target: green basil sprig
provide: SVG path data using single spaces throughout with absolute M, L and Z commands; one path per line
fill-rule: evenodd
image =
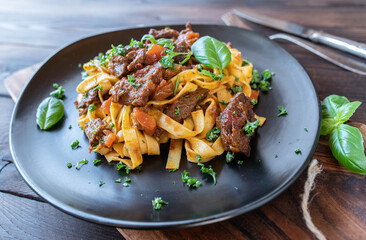
M 64 111 L 64 105 L 62 100 L 54 97 L 48 97 L 42 101 L 37 110 L 36 119 L 36 121 L 41 130 L 46 130 L 50 128 L 54 125 L 63 117 Z
M 220 75 L 223 69 L 231 62 L 231 53 L 227 46 L 223 43 L 210 36 L 204 36 L 196 41 L 192 46 L 191 49 L 197 61 L 198 61 L 205 66 L 212 69 L 216 68 L 220 70 Z
M 366 174 L 366 158 L 363 143 L 363 138 L 360 130 L 354 127 L 344 124 L 353 114 L 360 105 L 362 103 L 358 101 L 353 102 L 349 102 L 346 97 L 335 95 L 330 95 L 324 99 L 321 105 L 322 113 L 321 130 L 320 135 L 326 135 L 330 134 L 329 143 L 332 153 L 337 160 L 348 170 L 360 174 Z

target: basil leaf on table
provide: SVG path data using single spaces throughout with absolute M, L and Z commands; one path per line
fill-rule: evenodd
M 329 140 L 329 144 L 333 155 L 346 169 L 359 174 L 366 174 L 366 158 L 364 150 L 363 142 L 363 138 L 361 132 L 356 128 L 345 124 L 341 124 L 332 131 Z
M 361 102 L 357 101 L 353 102 L 349 102 L 347 98 L 342 96 L 334 95 L 330 95 L 324 99 L 321 105 L 322 115 L 321 128 L 320 135 L 327 135 L 331 133 L 333 129 L 340 125 L 349 120 L 349 119 L 361 104 Z
M 38 107 L 36 117 L 36 121 L 41 130 L 46 130 L 50 128 L 54 125 L 63 117 L 64 111 L 64 106 L 63 101 L 54 97 L 48 97 L 42 101 Z
M 221 71 L 231 62 L 231 53 L 227 46 L 223 43 L 209 36 L 204 36 L 196 41 L 191 48 L 194 55 L 197 61 L 198 61 L 205 66 L 212 69 L 217 68 Z

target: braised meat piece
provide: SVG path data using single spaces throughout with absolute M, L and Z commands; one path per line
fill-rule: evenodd
M 98 118 L 99 119 L 93 119 L 92 121 L 88 122 L 84 125 L 84 131 L 88 138 L 91 147 L 94 147 L 98 145 L 100 141 L 100 139 L 103 139 L 107 132 L 105 131 L 110 131 L 111 129 L 109 125 L 107 125 L 105 121 Z
M 79 114 L 80 116 L 86 113 L 88 108 L 90 104 L 99 102 L 98 94 L 98 90 L 96 88 L 92 88 L 94 89 L 91 89 L 87 92 L 83 96 L 80 102 L 76 101 L 74 102 L 75 106 L 79 109 Z
M 174 39 L 174 40 L 179 36 L 179 32 L 173 29 L 165 28 L 164 29 L 158 30 L 154 29 L 150 29 L 149 34 L 153 36 L 154 36 L 155 39 L 164 38 L 170 39 Z
M 120 55 L 115 55 L 111 58 L 108 68 L 111 73 L 119 78 L 120 78 L 128 73 L 128 69 L 127 69 L 130 64 L 134 59 L 136 57 L 137 53 L 136 51 L 131 51 L 124 57 Z
M 151 94 L 155 91 L 156 87 L 162 79 L 164 69 L 163 69 L 159 63 L 154 65 L 149 65 L 142 69 L 135 72 L 131 75 L 132 80 L 129 80 L 128 77 L 124 77 L 120 80 L 111 88 L 109 93 L 112 95 L 112 102 L 118 102 L 125 105 L 142 106 L 146 105 L 148 101 Z
M 165 110 L 165 114 L 169 116 L 171 118 L 178 122 L 182 122 L 185 119 L 191 115 L 191 113 L 195 108 L 200 101 L 206 98 L 209 91 L 209 90 L 202 88 L 198 88 L 198 89 L 192 92 L 190 92 L 186 93 L 177 99 Z
M 177 52 L 188 52 L 188 51 L 195 41 L 198 40 L 199 36 L 199 33 L 196 33 L 192 31 L 192 28 L 190 23 L 189 21 L 186 25 L 186 29 L 181 31 L 178 37 L 175 41 L 175 46 L 176 44 L 174 51 Z M 184 55 L 179 55 L 175 57 L 176 62 L 177 61 L 180 62 L 184 60 L 186 56 Z
M 138 70 L 142 68 L 143 68 L 143 64 L 145 59 L 146 51 L 148 51 L 144 48 L 142 48 L 135 51 L 133 51 L 129 53 L 126 57 L 130 55 L 130 54 L 133 55 L 133 61 L 127 66 L 127 70 L 131 72 Z
M 174 86 L 172 82 L 170 81 L 162 80 L 156 88 L 152 95 L 152 100 L 159 101 L 164 100 L 173 95 L 174 91 Z
M 165 69 L 163 76 L 164 79 L 168 80 L 175 76 L 182 71 L 183 68 L 182 65 L 178 64 L 174 64 L 174 69 L 169 68 Z
M 225 150 L 237 153 L 242 153 L 249 157 L 251 148 L 249 144 L 252 136 L 246 136 L 243 128 L 246 124 L 248 119 L 251 123 L 252 122 L 256 121 L 254 112 L 252 111 L 253 106 L 250 99 L 242 93 L 238 93 L 231 99 L 229 104 L 221 114 L 216 120 L 216 125 L 220 130 L 220 134 Z

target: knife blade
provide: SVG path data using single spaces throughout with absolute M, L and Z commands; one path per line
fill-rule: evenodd
M 255 23 L 276 29 L 282 31 L 305 38 L 312 40 L 310 41 L 321 43 L 332 47 L 352 54 L 362 58 L 366 58 L 366 44 L 358 42 L 348 39 L 329 34 L 324 32 L 305 27 L 297 24 L 281 20 L 270 17 L 257 14 L 252 12 L 234 9 L 233 8 L 233 12 L 238 16 Z

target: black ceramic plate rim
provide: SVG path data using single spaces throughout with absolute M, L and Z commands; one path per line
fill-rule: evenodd
M 14 121 L 14 116 L 19 107 L 20 100 L 31 82 L 36 76 L 41 68 L 50 60 L 66 48 L 85 40 L 98 36 L 124 30 L 131 30 L 152 27 L 163 27 L 167 25 L 155 25 L 145 26 L 123 28 L 113 31 L 109 31 L 93 35 L 74 41 L 63 46 L 50 55 L 47 59 L 43 61 L 41 65 L 33 75 L 30 80 L 23 89 L 14 108 L 11 119 L 9 133 L 9 137 L 10 149 L 16 168 L 27 184 L 32 189 L 41 197 L 58 209 L 73 216 L 89 221 L 101 224 L 119 227 L 138 229 L 162 229 L 192 227 L 204 225 L 213 223 L 229 219 L 245 213 L 257 208 L 267 203 L 279 195 L 289 187 L 302 173 L 307 166 L 314 153 L 320 137 L 320 123 L 321 119 L 320 106 L 318 95 L 316 94 L 318 111 L 318 123 L 316 137 L 312 146 L 311 153 L 307 156 L 306 160 L 296 173 L 276 189 L 267 195 L 239 208 L 205 217 L 190 220 L 186 220 L 166 222 L 150 222 L 115 220 L 87 213 L 68 206 L 54 198 L 37 186 L 32 180 L 21 168 L 18 162 L 17 157 L 13 148 L 12 137 L 12 130 Z M 259 38 L 263 38 L 267 41 L 269 41 L 295 61 L 299 66 L 304 75 L 309 79 L 316 93 L 316 90 L 312 80 L 297 59 L 290 54 L 277 43 L 271 40 L 266 37 L 252 31 L 246 29 L 230 26 L 226 26 L 224 27 L 238 29 L 250 32 Z M 193 24 L 196 25 L 216 27 L 221 27 L 224 25 L 202 24 Z M 182 25 L 168 25 L 174 27 Z

